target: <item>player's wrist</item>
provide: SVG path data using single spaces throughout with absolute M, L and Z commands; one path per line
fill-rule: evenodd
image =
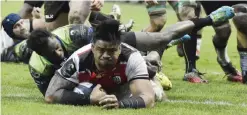
M 142 97 L 138 96 L 139 97 L 132 97 L 128 98 L 118 101 L 118 108 L 136 108 L 134 109 L 141 108 L 145 108 L 146 106 L 144 100 L 143 101 Z

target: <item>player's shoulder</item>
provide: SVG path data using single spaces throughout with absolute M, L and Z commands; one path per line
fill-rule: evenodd
M 43 57 L 39 55 L 35 52 L 33 52 L 30 58 L 29 63 L 29 67 L 37 72 L 41 74 L 47 74 L 44 72 L 50 71 L 46 69 L 48 69 L 53 66 L 52 65 L 48 60 L 47 60 Z
M 90 52 L 91 52 L 92 48 L 92 44 L 87 44 L 89 45 L 86 45 L 82 47 L 76 51 L 75 51 L 73 55 L 81 56 L 86 55 Z
M 92 54 L 91 49 L 91 44 L 87 44 L 89 45 L 86 45 L 80 48 L 73 53 L 68 59 L 69 60 L 74 60 L 75 63 L 83 63 L 89 56 L 91 59 L 91 55 L 88 54 Z
M 138 52 L 138 50 L 131 46 L 125 43 L 121 43 L 121 49 L 120 60 L 124 61 L 128 61 L 129 57 L 130 59 L 131 54 L 136 53 L 134 52 Z

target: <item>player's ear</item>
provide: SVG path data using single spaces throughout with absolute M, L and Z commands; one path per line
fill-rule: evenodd
M 121 45 L 119 45 L 119 54 L 121 54 L 121 49 L 122 49 Z
M 91 47 L 93 53 L 95 49 L 93 48 L 95 48 L 95 44 L 93 43 L 92 42 Z

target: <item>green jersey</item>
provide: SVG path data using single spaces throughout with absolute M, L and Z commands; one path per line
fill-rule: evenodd
M 27 45 L 26 40 L 24 40 L 22 41 L 17 43 L 11 47 L 8 48 L 3 50 L 3 51 L 1 55 L 1 61 L 4 62 L 21 62 L 28 63 L 31 55 L 32 53 L 32 49 L 31 51 L 28 47 L 27 49 Z
M 65 26 L 58 28 L 51 33 L 54 34 L 60 42 L 64 50 L 65 58 L 68 58 L 73 52 L 82 47 L 85 45 L 90 43 L 92 38 L 93 29 L 84 25 L 69 25 Z M 60 68 L 60 65 L 55 65 L 53 64 L 43 57 L 34 52 L 33 52 L 29 61 L 29 69 L 31 74 L 34 79 L 40 90 L 43 94 L 44 95 L 50 81 L 54 74 L 55 70 Z

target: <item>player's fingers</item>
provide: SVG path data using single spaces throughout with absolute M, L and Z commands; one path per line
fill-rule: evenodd
M 101 5 L 99 3 L 95 5 L 97 6 L 94 8 L 99 9 L 101 8 Z
M 101 84 L 97 84 L 94 88 L 99 89 L 102 87 Z
M 111 98 L 106 98 L 104 99 L 99 101 L 99 104 L 102 105 L 109 104 L 111 100 Z
M 114 95 L 106 95 L 100 99 L 103 99 L 101 100 L 108 98 L 112 98 L 116 99 L 116 96 Z
M 109 97 L 108 95 L 108 97 L 101 100 L 100 100 L 99 104 L 102 105 L 109 104 L 110 103 L 114 103 L 118 102 L 117 98 L 115 97 Z
M 110 97 L 110 95 L 106 95 L 102 97 L 98 100 L 104 100 Z
M 111 104 L 102 105 L 104 106 L 101 108 L 106 109 L 110 109 L 117 108 L 118 107 L 118 103 L 113 103 Z
M 96 6 L 98 4 L 98 0 L 94 0 L 91 5 L 94 6 Z

